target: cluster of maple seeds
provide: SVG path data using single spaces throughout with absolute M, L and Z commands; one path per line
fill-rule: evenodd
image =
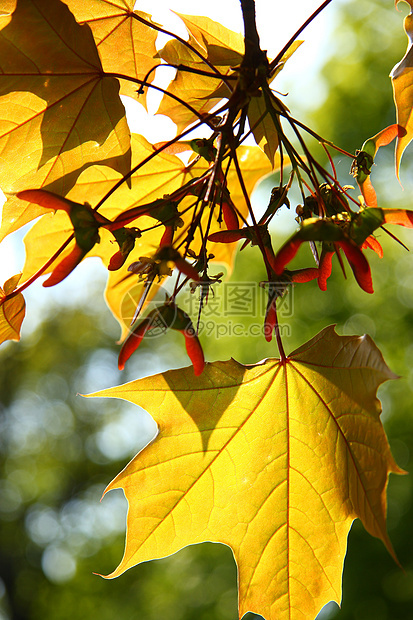
M 363 253 L 366 248 L 372 249 L 382 256 L 382 248 L 373 233 L 387 222 L 413 227 L 413 211 L 378 208 L 370 178 L 375 152 L 383 144 L 390 142 L 399 132 L 398 125 L 393 125 L 365 143 L 354 159 L 352 170 L 365 200 L 374 205 L 361 204 L 358 211 L 351 211 L 346 195 L 349 188 L 322 183 L 296 209 L 300 229 L 275 253 L 273 249 L 268 226 L 274 214 L 284 205 L 289 206 L 288 193 L 293 176 L 287 185 L 273 189 L 269 204 L 262 218 L 253 225 L 239 224 L 239 211 L 231 199 L 222 171 L 214 163 L 216 150 L 211 141 L 196 141 L 196 147 L 210 163 L 210 173 L 195 179 L 175 192 L 153 202 L 124 211 L 112 221 L 103 216 L 87 203 L 79 204 L 44 190 L 25 190 L 18 193 L 17 197 L 50 209 L 65 211 L 71 220 L 75 242 L 74 248 L 53 270 L 43 286 L 53 286 L 68 276 L 99 240 L 99 228 L 106 228 L 112 235 L 119 248 L 109 260 L 108 271 L 116 271 L 124 265 L 135 246 L 135 241 L 144 233 L 136 226 L 140 217 L 149 216 L 165 227 L 158 248 L 152 257 L 142 257 L 128 266 L 128 270 L 146 284 L 131 323 L 132 327 L 144 306 L 146 298 L 154 281 L 171 275 L 174 266 L 185 279 L 167 301 L 150 312 L 130 333 L 124 342 L 119 355 L 119 368 L 123 369 L 126 362 L 139 345 L 147 332 L 153 328 L 173 329 L 183 334 L 187 352 L 193 364 L 195 375 L 201 375 L 206 364 L 197 332 L 189 316 L 176 305 L 175 296 L 186 282 L 192 281 L 191 291 L 201 286 L 200 312 L 212 284 L 218 282 L 222 274 L 210 277 L 208 273 L 209 262 L 215 256 L 208 252 L 208 242 L 230 244 L 243 240 L 243 248 L 248 244 L 259 246 L 267 268 L 268 278 L 268 300 L 264 323 L 265 338 L 270 341 L 278 326 L 276 307 L 277 299 L 284 295 L 290 284 L 307 282 L 316 279 L 321 290 L 325 291 L 332 268 L 332 257 L 336 253 L 344 272 L 341 250 L 345 255 L 360 287 L 367 293 L 373 293 L 372 279 L 369 264 Z M 200 255 L 190 247 L 196 228 L 208 204 L 205 195 L 211 188 L 211 177 L 214 182 L 213 197 L 209 204 L 211 215 L 219 205 L 218 224 L 224 223 L 225 229 L 204 235 Z M 196 196 L 196 205 L 201 204 L 199 213 L 194 212 L 185 240 L 185 252 L 184 256 L 173 246 L 175 232 L 184 225 L 178 205 L 187 196 Z M 292 271 L 286 268 L 304 242 L 310 242 L 317 265 Z M 321 254 L 317 249 L 315 242 L 321 243 Z M 127 223 L 134 223 L 135 227 L 126 227 Z

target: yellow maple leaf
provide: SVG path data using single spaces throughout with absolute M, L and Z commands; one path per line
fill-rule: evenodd
M 159 434 L 111 483 L 105 491 L 122 487 L 129 503 L 126 546 L 121 564 L 107 577 L 115 577 L 138 563 L 172 554 L 187 545 L 208 541 L 224 543 L 232 548 L 238 568 L 240 618 L 249 611 L 261 614 L 268 620 L 312 620 L 327 601 L 341 599 L 341 579 L 348 534 L 352 521 L 358 517 L 371 534 L 380 538 L 394 555 L 385 527 L 387 478 L 390 472 L 402 473 L 394 461 L 379 417 L 381 408 L 375 392 L 381 383 L 395 377 L 386 365 L 379 351 L 369 337 L 338 336 L 332 327 L 328 327 L 284 360 L 268 360 L 253 366 L 244 366 L 233 360 L 208 364 L 200 377 L 195 378 L 192 367 L 168 372 L 95 393 L 90 396 L 120 398 L 140 405 L 152 413 L 158 425 Z
M 25 302 L 22 294 L 20 293 L 9 299 L 4 300 L 5 296 L 13 292 L 16 288 L 22 274 L 18 274 L 5 282 L 4 286 L 4 290 L 0 288 L 0 344 L 7 340 L 20 340 L 20 329 L 25 313 Z
M 0 183 L 4 192 L 12 193 L 22 189 L 44 187 L 64 196 L 74 184 L 81 171 L 92 164 L 103 163 L 126 175 L 130 168 L 130 136 L 124 109 L 119 97 L 119 81 L 104 75 L 96 46 L 89 28 L 78 24 L 64 3 L 45 0 L 20 0 L 11 16 L 0 16 L 0 152 L 2 156 Z M 3 214 L 1 238 L 46 211 L 41 208 L 22 211 L 17 200 L 12 198 Z
M 189 42 L 195 49 L 224 75 L 231 73 L 231 68 L 241 63 L 244 46 L 242 35 L 234 32 L 206 17 L 182 15 L 178 13 L 179 17 L 184 21 L 189 33 Z M 222 88 L 222 81 L 203 75 L 188 72 L 183 69 L 178 71 L 176 76 L 168 88 L 168 92 L 182 99 L 200 114 L 207 114 L 222 97 L 229 97 L 231 92 L 228 88 Z M 211 67 L 207 64 L 194 52 L 189 49 L 180 41 L 172 40 L 166 44 L 159 54 L 167 63 L 178 65 L 185 65 L 193 69 L 211 72 Z M 176 123 L 179 132 L 199 118 L 194 113 L 178 101 L 165 95 L 161 102 L 158 112 L 167 115 Z
M 66 2 L 79 24 L 87 24 L 91 28 L 102 63 L 103 69 L 106 73 L 115 73 L 139 80 L 143 80 L 149 72 L 160 64 L 155 44 L 158 34 L 157 29 L 152 29 L 145 22 L 152 23 L 151 16 L 141 11 L 134 11 L 135 0 L 67 0 Z M 127 95 L 134 98 L 138 98 L 139 83 L 121 79 L 121 94 Z M 152 81 L 155 74 L 154 70 L 149 76 L 148 81 Z

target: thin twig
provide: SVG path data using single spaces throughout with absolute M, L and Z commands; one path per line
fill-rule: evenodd
M 215 112 L 206 116 L 205 118 L 189 128 L 174 138 L 168 141 L 135 166 L 117 182 L 115 184 L 102 198 L 95 207 L 94 210 L 98 210 L 107 199 L 125 182 L 130 178 L 141 168 L 155 157 L 161 152 L 177 142 L 197 128 L 205 124 L 221 112 L 226 109 L 227 105 L 227 103 Z
M 19 287 L 18 287 L 13 291 L 2 298 L 1 303 L 3 303 L 21 293 L 48 269 L 51 264 L 56 260 L 61 253 L 69 244 L 74 238 L 74 232 L 68 238 L 45 264 L 34 274 Z
M 302 25 L 294 34 L 287 43 L 282 49 L 279 53 L 271 62 L 269 66 L 270 72 L 273 72 L 284 55 L 288 50 L 291 45 L 297 38 L 301 33 L 315 18 L 325 8 L 333 1 L 331 0 L 325 0 L 318 8 Z
M 214 74 L 224 81 L 226 76 L 222 75 L 214 65 L 198 50 L 187 41 L 178 35 L 174 34 L 173 32 L 169 31 L 154 23 L 150 22 L 139 16 L 135 13 L 131 13 L 132 17 L 138 21 L 157 31 L 167 35 L 174 39 L 178 41 L 190 50 L 204 62 L 211 69 Z

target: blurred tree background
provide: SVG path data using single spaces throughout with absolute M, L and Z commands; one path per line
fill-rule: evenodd
M 236 620 L 236 570 L 230 549 L 211 543 L 190 547 L 171 557 L 138 566 L 114 581 L 106 581 L 92 573 L 109 574 L 119 562 L 123 548 L 126 503 L 120 491 L 111 492 L 99 503 L 104 488 L 134 454 L 150 440 L 156 430 L 148 414 L 118 400 L 88 400 L 77 396 L 168 368 L 188 365 L 179 335 L 169 334 L 162 339 L 145 341 L 122 375 L 116 368 L 118 330 L 101 300 L 102 281 L 97 280 L 86 301 L 66 307 L 60 302 L 41 307 L 43 315 L 18 344 L 10 342 L 1 349 L 0 518 L 0 620 L 68 620 L 74 618 L 169 620 Z M 370 252 L 375 294 L 371 297 L 359 289 L 351 274 L 345 283 L 337 262 L 326 293 L 320 292 L 315 282 L 296 287 L 285 301 L 281 314 L 287 353 L 328 325 L 336 322 L 339 334 L 371 334 L 388 364 L 402 378 L 380 387 L 384 422 L 396 461 L 411 472 L 413 441 L 413 256 L 382 232 L 383 260 Z M 388 73 L 405 52 L 406 38 L 402 30 L 402 17 L 387 0 L 342 0 L 336 14 L 336 28 L 320 81 L 324 81 L 325 100 L 320 108 L 305 111 L 305 121 L 325 137 L 353 153 L 369 137 L 396 120 Z M 388 530 L 404 572 L 397 567 L 380 541 L 369 536 L 357 521 L 351 530 L 344 574 L 344 595 L 342 609 L 331 603 L 319 614 L 320 620 L 408 620 L 413 617 L 412 479 L 406 476 L 390 477 Z M 254 313 L 222 316 L 214 329 L 205 317 L 204 342 L 207 360 L 228 359 L 228 353 L 245 364 L 276 355 L 275 345 L 266 343 L 261 335 L 233 336 L 234 325 L 244 325 L 246 334 L 262 322 L 262 310 L 257 287 Z M 373 180 L 383 207 L 402 206 L 410 208 L 412 155 L 406 154 L 402 167 L 403 192 L 394 177 L 392 147 L 380 150 Z M 240 253 L 231 282 L 265 280 L 265 273 L 253 247 Z M 278 247 L 285 237 L 285 217 L 274 218 L 274 247 Z M 261 184 L 255 198 L 265 207 L 274 180 L 269 179 Z M 351 184 L 348 159 L 338 158 L 334 162 L 343 175 L 342 184 Z M 216 297 L 210 300 L 211 322 L 222 307 L 222 294 L 216 286 Z M 412 246 L 411 232 L 396 230 L 406 244 Z M 299 83 L 291 93 L 300 108 Z M 306 250 L 302 247 L 295 263 L 298 268 Z M 196 294 L 186 299 L 193 306 Z

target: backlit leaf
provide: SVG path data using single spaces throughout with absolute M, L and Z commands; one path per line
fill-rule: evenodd
M 413 117 L 412 113 L 413 105 L 413 4 L 412 0 L 404 0 L 409 4 L 412 10 L 404 19 L 404 29 L 409 40 L 407 50 L 403 58 L 393 69 L 390 75 L 392 82 L 394 99 L 397 113 L 397 123 L 406 130 L 406 134 L 398 138 L 396 148 L 396 171 L 399 176 L 400 163 L 404 151 L 413 138 Z M 397 5 L 400 0 L 395 0 Z
M 402 137 L 406 134 L 406 130 L 401 125 L 393 124 L 380 131 L 374 136 L 368 139 L 364 142 L 360 151 L 356 151 L 356 155 L 352 165 L 353 176 L 355 177 L 362 193 L 365 205 L 371 207 L 377 207 L 377 198 L 376 193 L 370 179 L 370 175 L 376 154 L 378 150 L 381 146 L 386 146 L 396 138 Z
M 402 473 L 394 461 L 379 417 L 381 409 L 376 393 L 378 385 L 394 377 L 370 337 L 338 336 L 330 326 L 290 355 L 284 363 L 274 359 L 252 366 L 244 366 L 233 360 L 208 364 L 200 377 L 196 378 L 192 367 L 172 371 L 98 392 L 91 396 L 120 398 L 142 406 L 152 413 L 158 425 L 159 434 L 113 481 L 106 489 L 123 488 L 129 504 L 126 547 L 120 566 L 108 577 L 115 577 L 138 563 L 172 554 L 187 545 L 208 541 L 225 543 L 233 550 L 239 573 L 239 617 L 250 611 L 261 614 L 268 620 L 312 620 L 328 600 L 340 602 L 342 572 L 348 534 L 352 521 L 358 517 L 371 534 L 380 538 L 394 556 L 386 530 L 386 486 L 389 472 Z
M 96 47 L 89 26 L 78 26 L 66 5 L 58 0 L 19 0 L 11 20 L 0 32 L 0 152 L 2 156 L 0 183 L 5 192 L 15 192 L 22 189 L 44 187 L 64 196 L 74 184 L 81 171 L 92 164 L 103 163 L 124 174 L 130 169 L 130 138 L 123 107 L 119 97 L 119 81 L 104 75 Z M 22 210 L 18 202 L 12 199 L 5 210 L 1 233 L 4 236 L 46 211 L 41 208 L 27 210 L 27 206 Z M 0 16 L 0 28 L 7 18 Z
M 276 110 L 274 107 L 270 113 L 267 107 L 266 100 L 262 95 L 261 91 L 259 95 L 252 97 L 248 107 L 248 119 L 252 132 L 257 143 L 267 156 L 273 166 L 275 155 L 279 145 L 279 139 L 278 134 L 279 122 L 274 122 L 274 117 L 276 114 Z
M 206 17 L 190 16 L 178 14 L 184 22 L 190 35 L 189 41 L 208 61 L 216 66 L 223 75 L 228 74 L 231 68 L 241 63 L 244 45 L 242 36 L 229 30 L 220 24 Z M 208 113 L 220 99 L 230 95 L 230 90 L 225 87 L 219 79 L 187 72 L 180 69 L 167 91 L 191 105 L 199 113 Z M 170 40 L 159 53 L 165 61 L 171 64 L 182 64 L 198 70 L 211 72 L 211 68 L 201 58 L 182 43 L 176 40 Z M 172 98 L 164 95 L 158 112 L 167 115 L 176 123 L 180 132 L 198 118 L 191 110 Z
M 18 274 L 6 281 L 4 285 L 4 290 L 0 288 L 0 343 L 1 343 L 7 340 L 20 340 L 20 329 L 25 313 L 25 302 L 22 294 L 20 293 L 13 297 L 3 302 L 5 296 L 13 292 L 16 288 L 22 274 Z
M 279 145 L 279 140 L 280 122 L 278 112 L 286 109 L 279 99 L 268 91 L 264 94 L 261 89 L 256 95 L 252 97 L 248 107 L 248 118 L 250 127 L 257 143 L 263 150 L 274 166 L 274 157 Z M 271 78 L 271 82 L 284 67 L 287 61 L 304 41 L 294 41 L 283 56 Z
M 177 13 L 184 22 L 191 36 L 206 51 L 208 60 L 217 67 L 234 67 L 241 62 L 244 50 L 244 39 L 241 33 L 237 33 L 214 21 L 207 17 L 192 15 L 186 15 Z
M 288 48 L 282 57 L 280 61 L 275 69 L 272 73 L 271 80 L 273 80 L 280 72 L 284 67 L 287 61 L 304 42 L 303 40 L 295 40 Z
M 67 0 L 66 2 L 79 24 L 88 24 L 92 31 L 99 53 L 104 71 L 108 73 L 122 74 L 132 78 L 143 80 L 149 71 L 159 65 L 160 61 L 156 56 L 157 52 L 155 45 L 158 32 L 145 24 L 142 20 L 151 23 L 151 16 L 141 11 L 133 11 L 135 0 Z M 139 85 L 128 80 L 121 80 L 121 93 L 136 98 Z M 149 81 L 153 80 L 155 72 L 153 71 L 149 77 Z
M 104 204 L 99 211 L 102 215 L 112 220 L 125 210 L 151 201 L 178 188 L 183 183 L 182 178 L 189 180 L 184 175 L 185 167 L 179 158 L 163 154 L 159 154 L 133 177 L 130 189 L 125 182 L 119 188 Z M 23 280 L 27 279 L 35 273 L 68 237 L 73 230 L 68 215 L 62 211 L 51 215 L 50 210 L 42 209 L 47 214 L 33 226 L 25 237 L 26 253 L 26 261 L 23 271 Z M 104 166 L 93 166 L 82 172 L 75 187 L 68 193 L 68 198 L 79 203 L 89 202 L 93 207 L 122 177 L 117 171 Z M 133 166 L 154 153 L 153 147 L 142 136 L 132 135 L 132 162 Z M 101 257 L 106 266 L 116 249 L 113 243 L 113 236 L 106 231 L 101 230 L 102 240 L 95 248 L 92 255 Z M 130 260 L 137 260 L 141 254 L 153 252 L 156 247 L 155 240 L 160 238 L 163 227 L 157 229 L 155 237 L 150 238 L 146 232 L 140 246 Z M 145 218 L 138 223 L 142 229 L 154 225 L 154 219 Z M 137 277 L 127 271 L 127 275 L 135 281 Z M 36 205 L 25 208 L 37 209 Z M 69 247 L 66 253 L 71 252 Z M 44 273 L 51 271 L 52 267 Z
M 17 0 L 2 0 L 1 6 L 0 9 L 0 15 L 1 17 L 5 17 L 7 19 L 3 19 L 1 23 L 1 27 L 5 27 L 9 21 L 10 21 L 12 12 L 14 11 L 16 6 Z

